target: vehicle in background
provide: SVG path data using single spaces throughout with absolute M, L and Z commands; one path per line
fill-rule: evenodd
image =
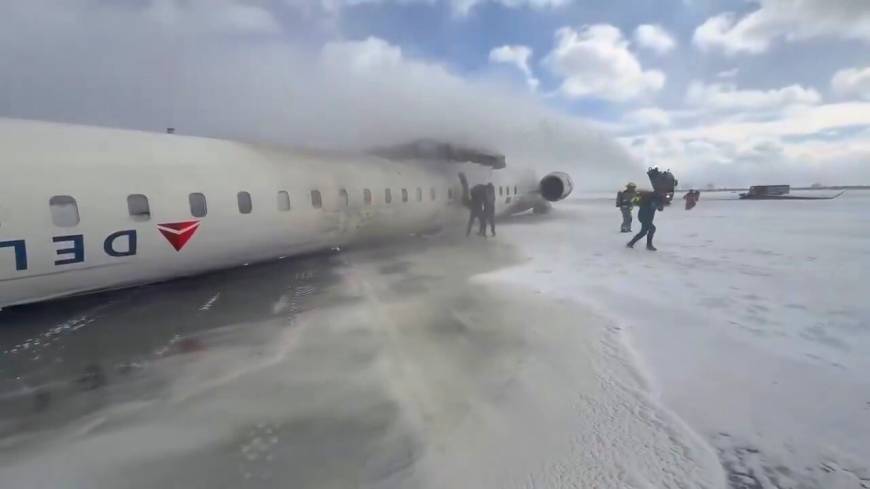
M 739 196 L 741 200 L 829 200 L 838 197 L 844 193 L 844 191 L 832 196 L 819 196 L 797 195 L 790 195 L 791 188 L 790 185 L 760 185 L 756 186 L 751 186 L 748 192 L 740 193 Z

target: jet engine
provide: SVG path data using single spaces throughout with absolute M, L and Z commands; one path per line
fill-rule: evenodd
M 573 182 L 568 174 L 561 172 L 553 172 L 541 179 L 539 186 L 540 193 L 545 200 L 552 202 L 559 201 L 567 197 L 573 191 Z

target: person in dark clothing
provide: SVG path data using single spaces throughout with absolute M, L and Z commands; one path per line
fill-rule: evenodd
M 685 209 L 690 210 L 696 206 L 699 195 L 699 193 L 693 189 L 687 192 L 684 196 L 685 201 Z
M 486 198 L 484 202 L 484 214 L 485 220 L 481 220 L 480 234 L 484 236 L 486 235 L 486 224 L 488 221 L 493 238 L 496 234 L 495 229 L 495 189 L 494 184 L 490 183 L 486 185 Z
M 636 185 L 633 183 L 628 183 L 625 189 L 617 192 L 616 205 L 620 210 L 623 219 L 621 227 L 621 232 L 626 233 L 631 232 L 632 216 L 633 201 L 636 194 Z
M 476 218 L 480 221 L 480 235 L 485 235 L 486 216 L 484 210 L 484 205 L 487 198 L 487 186 L 479 184 L 472 187 L 469 193 L 470 197 L 468 205 L 470 214 L 466 232 L 466 236 L 470 235 L 471 229 Z
M 641 223 L 642 227 L 640 231 L 625 245 L 631 249 L 637 241 L 646 236 L 647 240 L 646 250 L 654 251 L 658 250 L 653 245 L 653 239 L 656 229 L 653 223 L 656 210 L 663 210 L 665 200 L 665 196 L 659 192 L 653 191 L 640 191 L 637 195 L 636 200 L 638 207 L 638 219 Z

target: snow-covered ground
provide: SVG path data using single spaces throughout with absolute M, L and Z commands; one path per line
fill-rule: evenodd
M 733 488 L 870 488 L 870 282 L 867 275 L 870 270 L 870 192 L 850 192 L 838 200 L 824 201 L 736 201 L 731 194 L 705 193 L 698 207 L 687 212 L 680 201 L 656 216 L 658 253 L 623 247 L 629 236 L 617 233 L 620 218 L 609 197 L 572 200 L 558 210 L 545 227 L 523 223 L 502 227 L 504 233 L 524 250 L 529 263 L 493 274 L 487 278 L 531 284 L 544 294 L 568 297 L 623 327 L 625 341 L 650 382 L 653 395 L 701 434 L 720 456 Z M 549 274 L 539 281 L 542 268 Z
M 297 285 L 275 287 L 271 307 L 261 302 L 254 315 L 189 338 L 173 337 L 157 356 L 143 361 L 135 381 L 121 379 L 83 394 L 110 399 L 97 409 L 59 424 L 40 421 L 42 416 L 65 413 L 70 401 L 55 396 L 54 405 L 24 419 L 18 432 L 0 441 L 0 478 L 14 487 L 148 488 L 153 487 L 435 488 L 628 487 L 721 487 L 724 477 L 714 452 L 697 434 L 649 395 L 649 389 L 620 342 L 619 325 L 559 296 L 536 293 L 535 279 L 517 285 L 489 280 L 487 273 L 518 261 L 509 239 L 484 240 L 462 236 L 450 243 L 417 241 L 409 250 L 381 249 L 343 254 L 336 271 L 341 281 L 330 292 Z M 199 290 L 197 302 L 173 302 L 178 315 L 189 308 L 196 318 L 219 318 L 239 311 L 223 304 L 239 293 L 233 284 L 214 284 L 220 290 Z M 119 325 L 99 320 L 69 333 L 68 341 L 92 328 L 117 329 Z M 284 282 L 263 269 L 259 295 Z M 198 347 L 185 354 L 164 353 L 192 339 Z M 140 316 L 148 316 L 153 305 L 139 296 Z M 129 309 L 128 299 L 120 298 L 119 313 Z M 137 385 L 158 386 L 132 393 Z
M 2 487 L 139 488 L 163 487 L 426 488 L 858 488 L 870 486 L 870 355 L 868 284 L 862 273 L 870 267 L 870 222 L 862 215 L 870 194 L 852 193 L 840 200 L 819 202 L 737 202 L 706 194 L 691 213 L 675 206 L 657 215 L 659 253 L 627 249 L 610 196 L 564 201 L 550 216 L 519 216 L 502 222 L 496 240 L 451 235 L 411 241 L 395 247 L 360 250 L 300 264 L 281 262 L 25 311 L 3 318 L 28 323 L 8 330 L 0 371 L 20 374 L 15 386 L 42 375 L 53 396 L 35 398 L 34 412 L 0 419 L 0 479 Z M 71 384 L 61 369 L 28 368 L 37 356 L 73 369 L 71 350 L 90 363 L 100 358 L 108 380 Z M 44 316 L 63 325 L 85 316 L 72 327 L 53 328 Z

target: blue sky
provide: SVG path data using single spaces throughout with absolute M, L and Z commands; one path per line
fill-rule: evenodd
M 294 144 L 359 145 L 432 135 L 495 147 L 524 159 L 584 170 L 591 169 L 615 181 L 652 161 L 676 169 L 692 181 L 743 184 L 766 179 L 791 179 L 794 183 L 860 181 L 870 183 L 870 2 L 861 0 L 134 0 L 35 0 L 5 4 L 0 30 L 0 116 L 34 118 L 156 130 L 170 124 L 190 134 L 269 140 Z
M 667 82 L 656 98 L 658 103 L 677 105 L 691 80 L 715 79 L 718 73 L 737 68 L 739 73 L 731 79 L 738 84 L 757 89 L 774 89 L 797 83 L 826 90 L 832 74 L 843 67 L 870 65 L 870 47 L 865 41 L 839 39 L 834 36 L 793 43 L 781 42 L 762 55 L 732 56 L 718 52 L 703 52 L 692 44 L 693 32 L 707 19 L 723 12 L 735 12 L 739 17 L 758 9 L 758 4 L 742 0 L 720 1 L 654 0 L 615 0 L 611 1 L 575 2 L 554 8 L 507 7 L 497 2 L 476 5 L 466 14 L 459 14 L 446 2 L 417 2 L 413 3 L 365 2 L 346 7 L 340 19 L 339 30 L 347 39 L 359 39 L 371 36 L 381 38 L 415 56 L 447 64 L 458 73 L 473 77 L 492 68 L 488 55 L 494 47 L 504 45 L 526 45 L 534 52 L 530 65 L 542 83 L 540 91 L 547 92 L 558 89 L 560 80 L 541 65 L 542 58 L 553 48 L 555 30 L 565 26 L 577 27 L 605 23 L 617 27 L 628 37 L 641 24 L 656 24 L 667 30 L 678 44 L 666 57 L 636 47 L 633 52 L 642 65 L 661 69 L 667 76 Z M 558 100 L 556 104 L 578 113 L 609 118 L 615 117 L 632 104 L 596 104 L 594 96 L 581 100 Z M 582 109 L 593 107 L 591 113 Z M 518 71 L 514 76 L 521 81 Z

